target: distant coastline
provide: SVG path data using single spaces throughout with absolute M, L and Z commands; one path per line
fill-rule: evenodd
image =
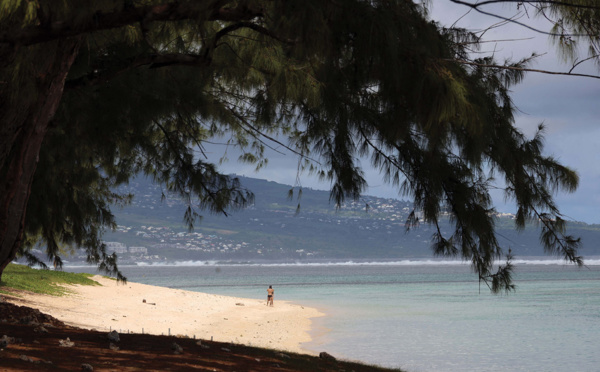
M 471 262 L 453 259 L 425 258 L 414 258 L 412 259 L 385 259 L 379 260 L 365 259 L 361 260 L 353 259 L 321 260 L 296 260 L 292 261 L 280 260 L 246 260 L 242 261 L 230 260 L 185 260 L 149 262 L 144 261 L 135 263 L 121 264 L 120 267 L 130 267 L 151 266 L 155 267 L 168 266 L 180 266 L 184 267 L 207 266 L 266 266 L 264 267 L 274 266 L 278 267 L 283 266 L 414 266 L 437 265 L 470 265 Z M 512 262 L 516 265 L 572 265 L 563 259 L 549 256 L 529 256 L 527 257 L 516 257 Z M 81 262 L 72 262 L 65 260 L 64 268 L 89 268 L 94 269 L 94 266 Z M 585 265 L 592 266 L 600 266 L 600 256 L 590 256 L 584 258 Z M 497 263 L 501 264 L 506 261 L 498 259 Z

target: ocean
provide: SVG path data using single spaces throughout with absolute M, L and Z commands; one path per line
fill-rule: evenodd
M 129 281 L 188 290 L 249 298 L 266 299 L 266 289 L 271 284 L 275 290 L 275 307 L 280 299 L 320 309 L 327 316 L 314 319 L 313 341 L 302 345 L 304 349 L 315 352 L 325 351 L 339 358 L 404 369 L 409 372 L 454 371 L 600 371 L 600 259 L 587 259 L 585 268 L 578 268 L 560 261 L 532 259 L 515 261 L 517 292 L 506 295 L 492 295 L 485 285 L 478 282 L 469 265 L 458 261 L 336 262 L 282 264 L 254 263 L 179 262 L 175 264 L 151 264 L 119 267 Z M 67 267 L 66 271 L 96 273 L 93 267 Z

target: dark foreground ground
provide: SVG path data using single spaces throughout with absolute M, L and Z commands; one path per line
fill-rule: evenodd
M 120 342 L 111 342 L 107 337 L 109 333 L 80 329 L 69 326 L 54 318 L 29 307 L 13 305 L 2 300 L 0 294 L 0 371 L 183 371 L 357 371 L 390 371 L 385 369 L 340 361 L 330 358 L 324 358 L 237 345 L 169 336 L 158 336 L 138 334 L 119 334 Z

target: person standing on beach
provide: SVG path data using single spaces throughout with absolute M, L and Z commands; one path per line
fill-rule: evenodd
M 268 289 L 267 290 L 268 295 L 267 298 L 267 306 L 273 306 L 273 302 L 274 290 L 271 285 L 270 285 Z

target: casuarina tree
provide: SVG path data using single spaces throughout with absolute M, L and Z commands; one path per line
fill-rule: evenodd
M 455 229 L 446 237 L 439 228 L 431 243 L 436 255 L 458 256 L 471 262 L 475 273 L 495 292 L 512 289 L 510 250 L 497 242 L 494 226 L 494 208 L 489 194 L 497 179 L 517 208 L 517 229 L 532 219 L 541 224 L 542 241 L 547 251 L 579 264 L 578 240 L 565 234 L 562 217 L 552 197 L 556 190 L 574 191 L 578 182 L 576 173 L 543 153 L 543 128 L 530 140 L 516 128 L 508 88 L 522 79 L 524 61 L 499 67 L 488 57 L 467 65 L 468 49 L 477 44 L 477 37 L 464 30 L 442 28 L 427 19 L 425 8 L 411 1 L 315 0 L 289 1 L 257 0 L 163 1 L 159 0 L 39 1 L 2 1 L 0 5 L 0 272 L 33 242 L 41 241 L 58 267 L 62 245 L 85 248 L 89 261 L 118 276 L 115 256 L 107 254 L 100 240 L 102 230 L 115 225 L 109 208 L 128 201 L 128 195 L 116 195 L 114 187 L 141 173 L 184 197 L 190 204 L 185 218 L 191 228 L 202 208 L 222 214 L 245 205 L 253 196 L 233 178 L 221 175 L 203 154 L 203 143 L 222 136 L 243 150 L 242 160 L 264 165 L 264 146 L 283 145 L 300 157 L 303 166 L 332 182 L 331 199 L 339 204 L 346 198 L 358 198 L 367 185 L 356 158 L 367 156 L 385 179 L 414 200 L 414 210 L 406 224 L 409 229 L 421 222 L 435 225 L 448 215 Z M 495 268 L 494 263 L 505 255 L 508 263 Z

